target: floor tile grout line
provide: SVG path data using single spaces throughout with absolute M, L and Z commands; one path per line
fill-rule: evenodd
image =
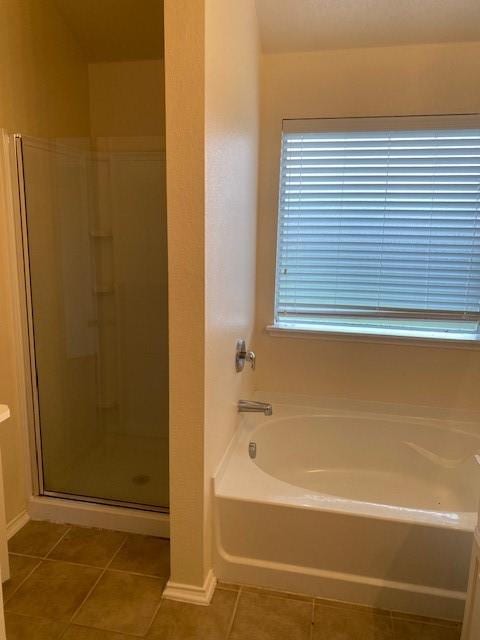
M 37 561 L 35 565 L 28 573 L 25 577 L 17 586 L 10 595 L 5 599 L 4 597 L 4 607 L 6 611 L 8 607 L 8 603 L 13 597 L 17 592 L 30 577 L 38 567 L 41 563 L 44 560 L 40 558 L 35 558 Z
M 30 620 L 40 621 L 53 623 L 57 622 L 67 624 L 66 628 L 61 633 L 61 635 L 55 640 L 61 640 L 66 632 L 73 626 L 85 628 L 90 630 L 99 631 L 99 629 L 91 626 L 76 622 L 73 623 L 68 621 L 51 619 L 43 616 L 33 615 L 15 611 L 8 611 L 9 615 L 12 615 Z M 120 635 L 124 635 L 129 638 L 142 638 L 145 637 L 124 632 L 120 632 Z M 111 629 L 100 630 L 108 633 L 119 634 L 119 632 Z
M 56 640 L 62 640 L 67 632 L 74 627 L 78 627 L 84 629 L 97 632 L 123 636 L 134 639 L 141 640 L 145 638 L 145 634 L 140 635 L 136 634 L 132 634 L 127 632 L 120 632 L 114 629 L 93 627 L 79 622 L 73 622 L 71 621 L 67 623 L 66 629 L 62 633 Z
M 117 549 L 110 560 L 100 573 L 99 575 L 86 595 L 72 615 L 69 621 L 69 626 L 73 622 L 75 618 L 98 584 L 118 554 L 125 545 L 128 538 L 128 534 L 126 534 L 122 542 Z M 65 635 L 66 631 L 65 629 L 65 633 L 61 634 L 59 640 Z
M 163 597 L 163 593 L 166 585 L 166 581 L 162 589 L 162 593 L 158 605 L 155 607 L 154 612 L 145 633 L 142 637 L 146 637 L 149 633 L 158 614 L 164 600 Z M 170 578 L 167 578 L 167 582 L 168 580 Z
M 76 562 L 75 561 L 48 557 L 43 558 L 35 556 L 22 556 L 37 560 L 40 562 L 62 563 L 80 567 L 96 569 L 97 570 L 102 570 L 106 567 L 110 572 L 122 573 L 161 580 L 170 576 L 149 574 L 123 569 L 112 568 L 111 566 L 103 567 L 98 565 Z M 115 551 L 115 554 L 121 550 L 119 549 Z M 21 554 L 12 554 L 16 556 Z
M 51 548 L 46 555 L 42 556 L 32 556 L 25 554 L 15 554 L 13 551 L 10 555 L 14 555 L 26 557 L 37 560 L 37 562 L 28 574 L 13 591 L 5 602 L 5 610 L 7 610 L 8 603 L 23 585 L 27 581 L 40 565 L 44 561 L 46 560 L 48 555 L 57 547 L 71 529 L 71 525 L 67 525 L 67 528 L 57 541 Z
M 52 619 L 37 615 L 33 614 L 27 614 L 20 611 L 6 611 L 6 613 L 17 616 L 32 620 L 40 620 L 52 622 L 53 621 Z
M 392 640 L 395 640 L 395 631 L 393 618 L 392 613 L 392 611 L 389 611 L 390 632 Z
M 160 575 L 156 575 L 137 572 L 114 568 L 109 567 L 109 571 L 113 573 L 119 573 L 137 576 L 142 577 L 159 580 L 163 580 L 168 581 L 170 576 Z
M 147 637 L 159 612 L 163 602 L 163 594 L 165 587 L 167 583 L 170 578 L 170 575 L 165 577 L 166 576 L 152 576 L 144 574 L 133 573 L 122 570 L 115 569 L 111 569 L 112 572 L 126 573 L 130 573 L 130 575 L 136 575 L 144 577 L 148 577 L 152 578 L 161 579 L 165 578 L 165 583 L 163 584 L 161 597 L 159 602 L 155 608 L 151 619 L 144 634 L 143 633 L 142 637 Z
M 57 547 L 63 540 L 67 534 L 71 531 L 73 527 L 71 525 L 67 525 L 67 529 L 66 530 L 59 539 L 51 548 L 46 554 L 43 559 L 47 559 L 49 556 Z
M 374 615 L 385 616 L 391 616 L 393 611 L 386 609 L 382 609 L 358 603 L 359 604 L 348 601 L 343 602 L 338 600 L 332 600 L 314 597 L 314 602 L 317 607 L 324 607 L 332 609 L 340 609 L 349 610 L 353 612 L 366 613 L 370 613 Z
M 243 586 L 242 588 L 241 584 L 238 590 L 233 609 L 232 613 L 227 630 L 225 638 L 227 640 L 229 639 L 233 629 L 235 619 L 237 612 L 240 599 L 241 595 L 243 591 Z
M 75 566 L 79 567 L 95 569 L 102 570 L 106 567 L 97 565 L 76 562 L 69 560 L 60 559 L 54 558 L 44 558 L 41 560 L 45 562 L 56 563 L 61 563 Z
M 390 614 L 393 621 L 400 621 L 417 623 L 418 624 L 438 626 L 445 628 L 454 628 L 458 627 L 462 625 L 462 621 L 456 621 L 439 618 L 438 619 L 422 618 L 422 616 L 416 617 L 415 616 L 411 617 L 407 614 L 403 614 L 400 612 L 395 612 L 391 611 Z
M 35 559 L 40 561 L 46 559 L 46 557 L 44 556 L 35 555 L 31 554 L 21 553 L 9 551 L 9 556 L 13 555 L 14 556 L 26 557 L 28 558 Z
M 64 631 L 59 636 L 58 640 L 61 640 L 65 635 L 72 623 L 75 617 L 78 613 L 81 608 L 93 591 L 97 585 L 104 574 L 106 570 L 103 570 L 95 581 L 85 597 L 81 602 L 70 618 Z
M 311 620 L 309 636 L 309 640 L 313 640 L 314 633 L 315 617 L 315 600 L 316 599 L 312 598 L 312 604 L 311 602 L 312 607 Z
M 292 600 L 300 602 L 310 602 L 316 598 L 306 595 L 295 593 L 290 594 L 286 592 L 282 591 L 276 591 L 272 589 L 260 587 L 252 587 L 252 585 L 243 585 L 244 593 L 247 594 L 256 594 L 261 595 L 264 597 L 270 597 L 280 599 Z
M 61 623 L 62 622 L 39 616 L 26 614 L 22 612 L 14 612 L 5 610 L 5 613 L 12 616 L 24 618 L 29 621 L 40 621 L 44 622 L 53 623 L 57 622 Z M 66 629 L 62 630 L 59 636 L 57 636 L 56 640 L 61 640 L 68 629 L 70 623 L 66 623 Z
M 388 640 L 396 640 L 396 637 L 394 625 L 394 616 L 392 610 L 377 610 L 372 607 L 364 607 L 365 611 L 361 611 L 359 615 L 365 615 L 366 611 L 368 611 L 375 617 L 386 618 L 388 621 L 389 633 Z M 339 611 L 345 614 L 352 614 L 359 613 L 359 609 L 353 608 L 349 606 L 343 606 L 331 606 L 326 608 Z M 315 597 L 313 600 L 314 604 L 314 609 L 322 606 Z M 312 625 L 312 640 L 313 638 L 314 625 Z M 375 611 L 381 611 L 384 613 L 375 613 Z M 350 606 L 352 603 L 348 603 Z M 419 622 L 417 619 L 415 622 Z M 441 626 L 440 624 L 435 626 Z
M 12 551 L 9 549 L 8 551 L 9 555 L 13 555 L 26 557 L 39 559 L 43 560 L 47 559 L 50 553 L 57 547 L 67 534 L 73 527 L 70 525 L 66 525 L 67 529 L 46 553 L 42 555 L 41 554 L 35 555 L 37 554 L 31 554 Z

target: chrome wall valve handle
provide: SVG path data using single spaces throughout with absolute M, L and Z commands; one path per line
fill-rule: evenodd
M 243 371 L 246 362 L 248 362 L 253 370 L 255 370 L 256 364 L 256 357 L 254 351 L 247 351 L 246 346 L 246 341 L 242 339 L 237 341 L 236 345 L 235 360 L 235 367 L 237 372 Z

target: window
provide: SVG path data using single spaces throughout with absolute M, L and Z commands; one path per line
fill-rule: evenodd
M 473 340 L 478 338 L 480 314 L 480 121 L 474 116 L 444 117 L 389 118 L 283 122 L 276 280 L 275 327 L 322 331 L 371 333 Z

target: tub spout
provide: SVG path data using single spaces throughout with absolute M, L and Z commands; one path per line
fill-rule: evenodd
M 239 400 L 238 405 L 238 412 L 258 412 L 263 413 L 267 416 L 271 416 L 273 412 L 272 405 L 268 403 L 256 401 L 243 400 Z

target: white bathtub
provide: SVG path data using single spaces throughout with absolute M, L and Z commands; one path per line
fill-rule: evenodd
M 241 426 L 214 480 L 216 537 L 215 568 L 218 579 L 286 590 L 424 615 L 461 619 L 463 610 L 472 540 L 480 491 L 480 467 L 475 456 L 480 449 L 480 428 L 478 420 L 435 416 L 402 408 L 370 405 L 345 406 L 340 403 L 322 403 L 263 394 L 259 397 L 273 399 L 274 415 L 245 414 L 241 418 Z M 256 459 L 249 458 L 250 442 L 256 445 Z

